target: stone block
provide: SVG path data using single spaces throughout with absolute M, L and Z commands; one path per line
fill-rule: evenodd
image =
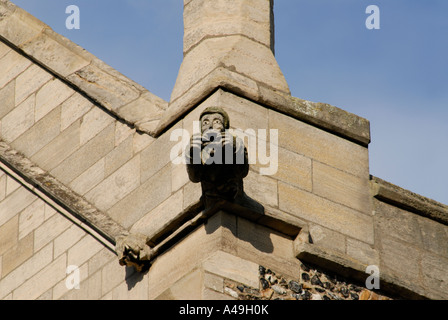
M 96 137 L 89 141 L 66 159 L 59 165 L 51 171 L 51 174 L 63 183 L 68 184 L 103 157 L 107 154 L 114 148 L 115 128 L 114 124 L 111 124 L 96 136 Z
M 34 123 L 34 116 L 35 96 L 33 95 L 26 100 L 6 115 L 2 120 L 1 131 L 1 135 L 3 140 L 10 143 L 16 139 L 22 134 L 32 127 Z
M 3 277 L 0 281 L 0 299 L 4 298 L 4 297 L 13 292 L 13 290 L 17 288 L 26 281 L 32 277 L 46 266 L 50 264 L 52 260 L 53 256 L 53 244 L 51 243 L 43 248 L 37 252 L 29 259 L 19 266 L 10 272 L 7 276 Z
M 323 248 L 330 249 L 330 250 L 344 254 L 346 253 L 346 248 L 347 238 L 346 236 L 317 224 L 310 223 L 308 227 L 308 231 L 310 239 L 310 243 Z
M 4 56 L 10 51 L 11 51 L 11 48 L 2 42 L 0 44 L 0 59 Z
M 184 164 L 174 165 L 173 163 L 172 168 L 172 173 L 171 171 L 172 177 L 172 191 L 175 192 L 184 186 L 190 181 L 188 175 L 186 165 Z
M 164 167 L 171 162 L 171 151 L 179 142 L 175 141 L 171 141 L 171 135 L 174 130 L 181 129 L 181 125 L 176 125 L 157 139 L 141 152 L 141 181 L 144 182 Z
M 77 92 L 76 92 L 66 100 L 61 106 L 61 130 L 64 130 L 73 124 L 73 123 L 84 115 L 95 106 L 87 99 Z
M 46 245 L 51 242 L 60 234 L 70 227 L 72 224 L 70 221 L 61 215 L 58 214 L 53 216 L 37 228 L 34 232 L 34 250 L 35 252 L 39 250 Z
M 32 300 L 38 298 L 41 294 L 45 292 L 66 276 L 66 260 L 67 258 L 64 254 L 47 266 L 42 270 L 15 290 L 13 292 L 13 298 L 16 300 Z
M 246 194 L 250 197 L 263 205 L 274 207 L 278 206 L 277 180 L 271 178 L 266 176 L 262 176 L 250 170 L 248 176 L 244 180 L 244 189 Z
M 19 216 L 19 239 L 23 238 L 43 223 L 45 218 L 45 204 L 42 200 L 38 199 L 29 206 L 22 211 Z
M 109 215 L 116 221 L 121 224 L 126 228 L 130 227 L 137 221 L 168 198 L 171 194 L 171 164 L 168 165 L 138 187 L 108 210 Z
M 131 160 L 95 187 L 85 195 L 86 199 L 94 204 L 98 209 L 106 211 L 119 201 L 125 197 L 140 185 L 140 155 L 138 155 Z
M 53 79 L 43 86 L 36 94 L 35 118 L 36 122 L 38 121 L 74 94 L 74 90 L 58 79 Z
M 4 87 L 5 88 L 0 89 L 0 119 L 2 118 L 12 110 L 13 110 L 16 105 L 15 102 L 15 82 L 13 81 L 9 83 Z
M 34 38 L 41 33 L 44 28 L 48 28 L 48 26 L 27 12 L 15 6 L 11 3 L 2 4 L 1 12 L 2 20 L 0 21 L 0 25 L 2 32 L 2 36 L 10 42 L 17 46 L 20 46 Z
M 221 1 L 210 1 L 191 1 L 185 4 L 184 15 L 185 26 L 184 45 L 184 53 L 188 52 L 192 47 L 196 45 L 205 38 L 212 37 L 227 36 L 233 34 L 242 34 L 268 47 L 273 49 L 273 33 L 271 18 L 271 5 L 270 1 Z
M 69 186 L 74 191 L 80 195 L 84 195 L 104 180 L 105 176 L 105 159 L 103 158 L 96 163 L 71 182 Z
M 103 248 L 88 261 L 88 272 L 89 274 L 93 274 L 104 267 L 104 266 L 110 262 L 114 261 L 116 262 L 117 257 L 114 251 L 113 253 L 109 248 Z
M 376 232 L 380 237 L 383 235 L 387 235 L 418 246 L 422 246 L 422 237 L 419 224 L 417 220 L 417 216 L 399 208 L 376 200 L 374 200 L 375 217 L 374 217 Z
M 168 288 L 175 283 L 185 275 L 197 268 L 200 268 L 202 261 L 221 248 L 223 244 L 223 229 L 212 228 L 202 225 L 186 236 L 176 245 L 162 255 L 157 257 L 148 273 L 149 293 L 149 299 L 154 299 L 161 295 Z
M 71 247 L 80 241 L 86 234 L 86 232 L 78 226 L 74 224 L 54 239 L 54 257 L 58 257 L 61 254 L 65 252 Z
M 369 175 L 368 149 L 345 139 L 292 118 L 286 115 L 281 114 L 275 111 L 269 110 L 270 129 L 278 129 L 279 135 L 279 146 L 319 162 L 354 175 L 363 179 L 368 179 Z
M 29 95 L 35 92 L 54 77 L 51 74 L 44 70 L 36 64 L 34 64 L 29 67 L 21 74 L 16 78 L 15 99 L 15 105 L 17 105 L 24 101 Z
M 448 227 L 433 220 L 418 216 L 416 216 L 420 230 L 423 248 L 444 257 L 448 257 Z
M 183 192 L 184 191 L 180 190 L 172 195 L 159 205 L 148 213 L 142 218 L 134 224 L 131 230 L 132 232 L 144 234 L 151 239 L 156 236 L 162 231 L 166 231 L 165 229 L 172 223 L 176 221 L 181 217 L 180 215 L 183 211 Z
M 283 148 L 278 148 L 278 172 L 272 177 L 307 191 L 312 191 L 312 161 L 308 158 Z
M 235 256 L 222 251 L 217 251 L 209 258 L 204 261 L 202 265 L 204 271 L 226 278 L 251 287 L 259 287 L 259 280 L 258 278 L 259 274 L 258 269 L 259 265 L 244 259 Z
M 16 52 L 17 51 L 12 50 L 5 55 L 0 59 L 0 69 L 2 72 L 0 75 L 0 89 L 4 87 L 8 83 L 29 67 L 31 65 L 31 61 Z
M 126 279 L 126 268 L 122 266 L 118 263 L 118 258 L 116 261 L 112 261 L 105 266 L 101 271 L 101 278 L 102 282 L 101 289 L 101 294 L 103 295 L 110 291 L 117 286 Z
M 20 188 L 22 185 L 14 178 L 10 176 L 7 176 L 6 183 L 6 196 L 10 195 L 12 193 L 16 190 Z
M 214 290 L 214 291 L 223 293 L 224 291 L 224 280 L 222 277 L 206 272 L 204 272 L 203 283 L 204 281 L 204 288 L 208 288 Z
M 423 283 L 427 289 L 430 299 L 444 300 L 448 299 L 448 273 L 447 269 L 448 261 L 447 256 L 443 257 L 429 253 L 425 253 L 422 257 L 422 265 Z
M 0 216 L 0 226 L 2 225 L 19 213 L 37 199 L 35 195 L 28 190 L 24 188 L 19 188 L 3 200 L 0 204 L 0 212 L 2 213 Z
M 394 281 L 410 288 L 418 289 L 422 284 L 420 276 L 421 272 L 422 251 L 402 241 L 396 239 L 387 235 L 383 234 L 380 241 L 381 242 L 380 259 L 380 270 L 381 274 L 386 274 L 394 280 Z
M 33 234 L 29 234 L 21 239 L 20 239 L 18 243 L 4 254 L 2 261 L 2 278 L 8 274 L 33 255 Z
M 144 279 L 140 279 L 142 278 L 141 274 L 135 273 L 111 291 L 112 295 L 111 300 L 148 300 L 148 282 Z
M 25 52 L 33 57 L 61 76 L 65 77 L 86 66 L 91 62 L 79 55 L 62 43 L 63 38 L 49 28 L 44 31 L 44 32 L 34 39 L 23 45 L 21 47 Z
M 80 142 L 82 146 L 84 144 L 95 136 L 110 124 L 114 122 L 114 118 L 113 118 L 108 114 L 102 110 L 98 107 L 94 107 L 88 112 L 84 115 L 81 122 L 80 135 Z
M 143 133 L 137 132 L 133 129 L 132 132 L 126 132 L 127 135 L 128 133 L 133 135 L 133 146 L 134 154 L 136 154 L 140 152 L 150 146 L 156 139 L 147 134 Z
M 102 295 L 101 292 L 101 287 L 102 281 L 101 272 L 97 272 L 86 279 L 82 282 L 79 290 L 72 290 L 67 293 L 60 298 L 60 300 L 96 300 L 100 299 Z
M 6 196 L 6 185 L 7 177 L 8 177 L 4 172 L 0 170 L 0 202 L 4 200 Z
M 346 251 L 348 256 L 357 260 L 362 264 L 367 265 L 365 266 L 374 265 L 379 266 L 380 262 L 379 258 L 379 254 L 376 248 L 373 248 L 372 246 L 354 239 L 347 238 L 346 243 L 347 243 L 347 247 Z
M 185 209 L 199 202 L 200 199 L 202 195 L 202 188 L 200 183 L 193 183 L 190 181 L 183 187 L 184 197 L 184 201 L 183 208 Z
M 237 300 L 235 299 L 229 295 L 223 293 L 217 292 L 213 290 L 206 288 L 203 289 L 202 298 L 203 300 L 216 301 L 225 301 L 227 300 L 232 301 Z
M 203 79 L 209 74 L 216 69 L 223 66 L 232 71 L 257 82 L 268 84 L 276 90 L 289 94 L 289 88 L 271 50 L 263 45 L 240 35 L 232 35 L 222 38 L 209 38 L 203 41 L 189 51 L 182 63 L 176 83 L 171 96 L 171 102 L 180 97 L 193 87 L 199 80 Z
M 119 168 L 126 163 L 132 159 L 133 155 L 133 136 L 128 136 L 127 138 L 118 145 L 117 145 L 115 149 L 110 152 L 105 158 L 105 166 L 104 171 L 106 177 L 113 173 Z
M 91 235 L 87 234 L 73 246 L 67 251 L 67 265 L 73 265 L 80 266 L 83 264 L 102 249 L 105 247 L 97 240 L 93 237 Z
M 0 255 L 2 255 L 12 247 L 16 245 L 18 241 L 18 216 L 15 216 L 0 226 Z
M 115 146 L 119 145 L 125 140 L 129 137 L 134 135 L 135 134 L 135 130 L 133 128 L 126 124 L 121 122 L 122 121 L 118 121 L 116 122 L 115 141 Z M 142 135 L 142 136 L 146 137 L 149 135 L 143 134 Z M 142 150 L 137 151 L 138 152 Z
M 372 245 L 374 240 L 373 229 L 373 218 L 366 215 L 313 194 L 283 183 L 279 181 L 279 208 L 291 214 L 340 233 L 354 238 Z
M 140 93 L 131 83 L 128 83 L 106 72 L 97 66 L 90 64 L 78 70 L 74 73 L 68 76 L 67 79 L 84 91 L 89 93 L 96 101 L 109 110 L 116 112 L 120 107 L 129 103 L 135 100 L 139 97 Z
M 44 170 L 51 171 L 59 165 L 66 159 L 76 151 L 80 146 L 80 120 L 73 123 L 67 128 L 61 132 L 58 136 L 45 146 L 32 156 L 30 159 L 32 161 L 38 165 Z
M 80 282 L 79 289 L 74 289 L 76 288 L 69 289 L 67 286 L 67 279 L 70 283 L 69 274 L 67 274 L 67 277 L 63 279 L 58 283 L 51 289 L 52 293 L 52 298 L 51 296 L 48 300 L 52 299 L 53 300 L 58 300 L 63 296 L 69 292 L 72 291 L 79 291 L 88 277 L 87 267 L 87 263 L 78 268 L 80 278 Z
M 203 284 L 202 277 L 202 271 L 198 269 L 183 277 L 156 299 L 161 300 L 200 300 L 202 297 L 202 288 Z
M 28 157 L 31 157 L 55 138 L 59 135 L 60 131 L 60 108 L 59 106 L 36 123 L 11 144 L 12 147 L 20 151 Z
M 368 215 L 371 215 L 370 196 L 370 186 L 367 174 L 364 178 L 362 178 L 349 174 L 316 161 L 313 161 L 313 192 L 318 195 L 338 203 L 345 205 Z

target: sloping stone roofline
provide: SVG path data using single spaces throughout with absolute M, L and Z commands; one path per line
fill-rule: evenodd
M 249 99 L 270 108 L 365 146 L 370 143 L 370 124 L 368 120 L 328 104 L 311 102 L 293 97 L 288 94 L 274 89 L 263 83 L 259 83 L 224 67 L 218 67 L 196 83 L 188 92 L 172 101 L 168 102 L 150 92 L 146 89 L 123 75 L 84 49 L 54 31 L 47 25 L 7 0 L 0 0 L 0 39 L 12 48 L 37 64 L 123 121 L 135 127 L 137 130 L 155 137 L 159 136 L 201 101 L 220 88 Z

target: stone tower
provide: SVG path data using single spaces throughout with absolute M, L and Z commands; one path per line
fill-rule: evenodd
M 301 299 L 386 297 L 448 299 L 448 207 L 369 175 L 368 146 L 370 142 L 370 121 L 327 104 L 310 102 L 293 97 L 274 56 L 273 0 L 184 0 L 184 59 L 169 103 L 119 73 L 7 0 L 0 1 L 0 299 L 240 299 L 249 297 Z M 210 107 L 226 110 L 231 128 L 240 134 L 248 150 L 250 168 L 243 181 L 247 203 L 219 202 L 210 208 L 204 208 L 201 184 L 190 181 L 185 164 L 181 160 L 184 147 L 180 138 L 193 133 L 201 112 Z M 371 266 L 379 270 L 381 291 L 363 289 Z M 119 265 L 120 243 L 142 268 Z M 79 277 L 79 288 L 69 285 L 74 278 L 73 269 Z

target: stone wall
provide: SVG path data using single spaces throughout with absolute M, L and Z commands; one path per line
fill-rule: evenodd
M 132 292 L 127 291 L 126 278 L 132 278 L 132 270 L 126 270 L 118 265 L 115 253 L 95 236 L 94 232 L 79 222 L 75 223 L 73 217 L 65 215 L 48 202 L 5 171 L 0 171 L 0 299 L 28 300 L 41 299 L 48 300 L 55 299 L 97 299 L 111 297 L 142 299 L 147 298 L 147 291 L 135 288 Z M 68 266 L 76 266 L 79 271 L 80 289 L 76 290 L 70 285 L 73 272 Z
M 269 16 L 263 25 L 267 32 L 261 52 L 267 56 L 265 74 L 272 67 L 281 86 L 271 88 L 262 76 L 244 71 L 260 68 L 254 55 L 239 55 L 260 45 L 247 37 L 233 34 L 229 39 L 216 28 L 216 39 L 199 36 L 197 45 L 190 47 L 176 87 L 175 101 L 165 102 L 118 73 L 6 0 L 0 0 L 0 161 L 0 299 L 237 299 L 249 293 L 258 298 L 283 297 L 283 288 L 290 297 L 309 298 L 309 294 L 329 298 L 375 297 L 374 293 L 359 291 L 367 276 L 365 267 L 378 265 L 384 297 L 447 299 L 448 207 L 398 188 L 369 175 L 368 145 L 370 141 L 369 121 L 329 105 L 310 102 L 291 97 L 273 56 L 271 9 L 271 1 L 264 1 L 260 7 L 249 1 L 251 12 Z M 263 208 L 263 212 L 242 214 L 239 210 L 221 209 L 206 217 L 201 216 L 201 186 L 189 181 L 185 165 L 172 163 L 173 156 L 180 155 L 184 148 L 177 133 L 182 129 L 188 138 L 201 111 L 211 106 L 224 108 L 230 116 L 231 128 L 242 130 L 252 164 L 244 185 L 245 192 Z M 148 272 L 141 274 L 120 266 L 114 251 L 115 237 L 129 232 L 146 234 L 150 246 L 159 249 Z M 199 56 L 215 54 L 205 48 L 215 40 L 221 44 L 220 50 L 198 74 L 200 79 L 191 78 Z M 79 266 L 82 288 L 68 291 L 66 270 L 69 265 Z M 279 288 L 260 280 L 259 265 L 276 272 Z M 202 8 L 197 1 L 185 1 L 187 18 Z M 322 288 L 314 276 L 330 284 L 331 273 L 345 280 Z M 301 278 L 306 263 L 317 267 L 308 271 L 310 281 Z M 268 164 L 260 157 L 260 147 L 267 147 Z M 202 28 L 189 19 L 191 32 Z M 226 9 L 227 2 L 221 0 L 219 8 Z M 236 62 L 233 67 L 223 62 Z M 354 290 L 345 297 L 349 287 Z

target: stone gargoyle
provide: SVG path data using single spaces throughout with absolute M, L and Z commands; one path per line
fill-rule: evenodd
M 205 212 L 218 203 L 238 203 L 244 206 L 255 208 L 244 193 L 243 188 L 243 179 L 248 175 L 249 167 L 247 150 L 242 140 L 229 132 L 230 124 L 228 114 L 220 107 L 211 107 L 204 110 L 200 115 L 201 133 L 192 135 L 190 142 L 185 152 L 188 176 L 193 183 L 201 183 L 202 191 L 201 201 Z M 153 258 L 158 252 L 156 247 L 152 248 L 148 245 L 149 239 L 143 234 L 131 234 L 116 238 L 116 251 L 121 265 L 135 268 L 139 272 L 146 270 L 150 265 Z

